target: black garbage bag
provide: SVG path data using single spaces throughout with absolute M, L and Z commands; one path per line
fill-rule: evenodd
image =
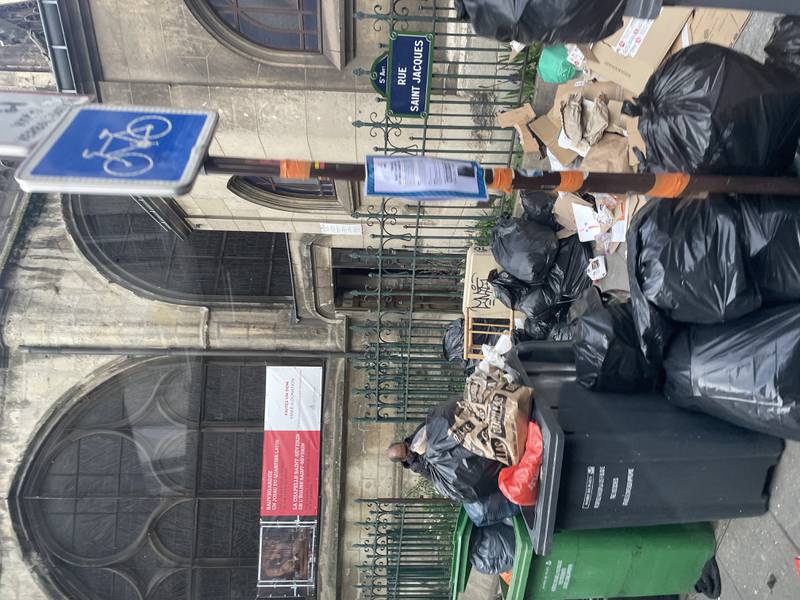
M 565 43 L 590 43 L 606 38 L 622 27 L 623 13 L 627 0 L 456 0 L 457 15 L 463 19 L 469 19 L 479 35 L 507 42 L 514 40 L 526 44 L 540 42 L 548 44 Z
M 566 342 L 573 339 L 573 333 L 570 324 L 564 319 L 560 319 L 554 323 L 550 329 L 547 339 L 551 341 Z
M 635 280 L 645 299 L 671 320 L 688 323 L 711 324 L 737 319 L 761 307 L 761 297 L 750 271 L 747 245 L 742 235 L 743 229 L 741 211 L 736 201 L 726 196 L 713 196 L 707 199 L 651 200 L 639 214 L 628 236 L 628 244 L 635 247 L 630 278 Z M 634 308 L 639 299 L 632 293 Z
M 710 44 L 699 44 L 687 47 L 668 59 L 651 77 L 643 93 L 632 103 L 625 103 L 625 113 L 640 117 L 639 130 L 645 141 L 647 155 L 641 169 L 652 172 L 681 172 L 711 174 L 761 175 L 783 174 L 792 167 L 800 135 L 800 79 L 786 76 L 784 72 L 765 66 L 734 50 Z
M 442 338 L 443 352 L 443 356 L 449 361 L 463 361 L 464 339 L 464 318 L 453 320 L 446 328 Z
M 580 302 L 586 311 L 578 315 L 576 310 L 570 310 L 577 381 L 585 387 L 596 391 L 626 393 L 650 391 L 656 387 L 659 379 L 659 370 L 645 359 L 640 347 L 629 299 L 622 300 L 618 297 L 611 297 L 604 303 L 595 301 L 601 298 L 594 288 L 586 291 Z
M 555 260 L 548 274 L 546 284 L 557 298 L 563 301 L 572 301 L 581 295 L 592 283 L 586 272 L 593 254 L 589 245 L 581 243 L 577 235 L 574 235 L 559 241 L 559 249 Z
M 539 284 L 545 280 L 558 251 L 558 241 L 553 231 L 537 223 L 509 217 L 502 217 L 492 231 L 492 252 L 496 261 L 503 269 L 516 278 L 529 285 Z
M 515 309 L 518 304 L 520 299 L 527 294 L 530 286 L 505 271 L 498 272 L 495 268 L 488 274 L 488 280 L 492 287 L 495 295 L 505 306 L 511 309 Z
M 482 457 L 469 451 L 448 434 L 448 430 L 454 422 L 456 407 L 461 398 L 455 398 L 433 408 L 426 418 L 427 447 L 424 455 L 434 488 L 442 495 L 461 504 L 475 502 L 499 492 L 498 481 L 499 471 L 504 467 L 502 463 Z
M 800 323 L 800 304 L 790 304 L 760 311 L 731 323 L 707 326 L 692 326 L 675 337 L 664 363 L 666 373 L 665 394 L 668 400 L 682 407 L 701 411 L 741 426 L 774 436 L 800 440 Z
M 550 322 L 558 308 L 559 296 L 546 284 L 530 286 L 526 295 L 521 298 L 517 304 L 516 309 L 523 313 L 529 318 L 546 321 Z
M 793 72 L 796 76 L 800 76 L 800 16 L 784 16 L 778 20 L 772 35 L 765 49 L 766 57 L 766 65 L 769 67 L 783 69 Z
M 512 570 L 514 565 L 514 558 L 516 547 L 514 528 L 504 524 L 498 524 L 493 526 L 473 528 L 470 535 L 469 554 L 472 567 L 479 572 L 486 574 L 499 574 Z
M 744 233 L 749 251 L 751 273 L 760 291 L 764 304 L 769 305 L 800 301 L 800 199 L 794 198 L 766 197 L 739 197 L 735 200 L 741 209 L 744 227 Z
M 495 525 L 513 517 L 520 512 L 520 507 L 506 498 L 500 490 L 498 492 L 486 498 L 470 503 L 463 504 L 463 507 L 473 524 L 479 527 L 485 527 Z
M 554 204 L 558 197 L 556 194 L 548 192 L 531 190 L 520 190 L 520 198 L 523 210 L 523 219 L 527 221 L 532 221 L 556 231 L 560 229 L 560 225 L 556 222 L 553 212 Z
M 525 334 L 529 340 L 539 341 L 547 339 L 551 328 L 551 324 L 541 320 L 533 318 L 526 318 L 524 325 L 524 330 Z

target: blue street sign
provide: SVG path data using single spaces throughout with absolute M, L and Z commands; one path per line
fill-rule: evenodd
M 389 61 L 389 83 L 387 91 L 387 114 L 391 116 L 421 118 L 427 118 L 432 74 L 433 48 L 433 34 L 401 32 L 393 31 L 390 36 Z
M 373 63 L 370 72 L 371 83 L 376 92 L 385 98 L 387 94 L 388 64 L 388 52 L 385 52 L 377 57 Z
M 17 178 L 23 190 L 31 192 L 54 192 L 123 195 L 177 195 L 189 192 L 205 157 L 217 120 L 216 111 L 186 110 L 166 108 L 90 105 L 73 110 L 20 167 Z

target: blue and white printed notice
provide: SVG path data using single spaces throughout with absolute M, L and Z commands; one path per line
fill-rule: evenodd
M 486 200 L 488 196 L 483 169 L 477 162 L 421 157 L 383 157 L 371 156 L 366 158 L 366 196 L 387 196 L 437 200 L 454 199 Z

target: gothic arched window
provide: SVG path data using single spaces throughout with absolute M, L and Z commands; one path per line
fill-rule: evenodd
M 31 559 L 44 583 L 72 600 L 250 600 L 256 596 L 259 568 L 261 467 L 266 369 L 264 362 L 239 360 L 153 359 L 123 371 L 72 402 L 48 421 L 39 433 L 14 484 L 10 500 L 18 535 L 35 556 Z M 271 597 L 313 598 L 314 588 L 278 584 L 270 590 Z M 306 576 L 314 561 L 305 561 L 304 569 L 283 576 L 295 580 Z
M 276 50 L 319 53 L 321 49 L 319 18 L 319 0 L 206 0 L 214 13 L 233 31 L 255 44 Z
M 296 180 L 268 177 L 233 176 L 228 183 L 228 190 L 246 200 L 270 208 L 290 212 L 313 212 L 346 211 L 352 204 L 352 198 L 346 195 L 353 193 L 351 187 L 345 184 L 339 186 L 344 192 L 345 198 L 341 198 L 335 181 L 319 179 Z
M 286 302 L 291 299 L 293 292 L 290 261 L 286 234 L 274 233 L 198 230 L 183 239 L 164 229 L 132 199 L 123 197 L 75 196 L 66 199 L 67 219 L 78 245 L 97 268 L 112 280 L 140 294 L 164 300 L 189 304 Z

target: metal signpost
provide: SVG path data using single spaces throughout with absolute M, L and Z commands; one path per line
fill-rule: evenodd
M 390 36 L 390 41 L 388 65 L 389 79 L 387 91 L 387 115 L 395 117 L 427 118 L 431 87 L 434 45 L 432 33 L 414 33 L 393 31 Z
M 47 138 L 30 154 L 17 171 L 17 179 L 22 189 L 31 192 L 90 193 L 94 194 L 172 196 L 188 193 L 205 159 L 218 117 L 216 111 L 124 106 L 89 105 L 74 109 L 55 127 Z
M 378 94 L 385 98 L 387 94 L 388 66 L 388 52 L 385 52 L 376 58 L 371 67 L 370 72 L 370 78 L 372 86 Z

